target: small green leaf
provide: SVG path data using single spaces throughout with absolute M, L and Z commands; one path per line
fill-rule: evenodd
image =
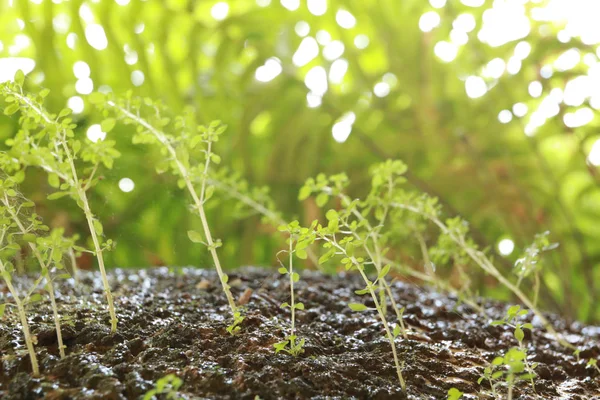
M 307 199 L 312 193 L 312 191 L 310 187 L 308 186 L 303 186 L 300 190 L 299 192 L 298 199 L 300 201 Z
M 299 274 L 295 272 L 293 273 L 292 274 L 292 278 L 293 282 L 298 282 L 300 278 Z
M 514 335 L 517 340 L 517 341 L 522 342 L 524 338 L 524 332 L 521 328 L 517 327 L 514 332 Z
M 349 303 L 348 306 L 354 311 L 363 311 L 368 309 L 368 307 L 361 303 Z
M 203 238 L 201 234 L 196 231 L 192 230 L 189 230 L 187 233 L 188 237 L 192 242 L 197 243 L 203 243 Z
M 327 203 L 329 199 L 329 195 L 325 193 L 321 193 L 317 196 L 316 201 L 316 203 L 318 207 L 322 207 Z
M 30 296 L 28 300 L 29 303 L 38 302 L 42 300 L 42 295 L 38 293 L 35 293 Z
M 304 310 L 305 308 L 304 304 L 301 302 L 299 302 L 295 304 L 294 308 L 298 310 Z
M 24 82 L 25 76 L 24 72 L 23 71 L 19 69 L 20 70 L 17 70 L 14 76 L 14 80 L 18 85 L 22 86 Z
M 60 181 L 58 175 L 54 174 L 49 174 L 48 177 L 48 182 L 50 185 L 50 186 L 54 188 L 58 188 L 60 185 Z
M 298 258 L 303 259 L 307 259 L 308 256 L 306 251 L 302 249 L 297 249 L 295 253 Z
M 101 127 L 102 131 L 107 133 L 111 131 L 115 126 L 116 124 L 116 120 L 113 118 L 109 118 L 104 120 L 101 122 Z
M 46 98 L 49 95 L 50 91 L 49 89 L 45 88 L 46 89 L 42 89 L 39 93 L 39 94 L 42 98 Z
M 218 155 L 213 153 L 212 155 L 211 153 L 211 161 L 217 165 L 221 163 L 221 157 Z
M 280 267 L 278 270 L 279 273 L 282 274 L 287 274 L 288 272 L 288 270 L 284 267 Z
M 281 308 L 283 308 L 290 307 L 289 303 L 285 302 L 281 304 L 280 307 Z
M 364 295 L 368 293 L 369 293 L 369 289 L 368 288 L 364 288 L 366 289 L 355 290 L 355 294 L 360 295 Z
M 385 265 L 381 270 L 378 276 L 378 279 L 381 279 L 385 277 L 389 272 L 391 268 L 391 265 L 387 264 L 389 265 Z
M 93 222 L 93 224 L 95 232 L 98 236 L 102 236 L 103 234 L 103 227 L 99 220 L 94 219 Z
M 4 114 L 8 116 L 9 116 L 15 113 L 19 110 L 19 104 L 17 103 L 12 103 L 4 109 Z
M 393 334 L 394 338 L 398 337 L 401 332 L 401 328 L 400 328 L 399 324 L 395 324 L 394 328 L 393 329 Z

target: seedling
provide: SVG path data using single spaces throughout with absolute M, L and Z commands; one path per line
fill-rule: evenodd
M 23 238 L 18 232 L 14 233 L 14 224 L 11 214 L 6 206 L 0 204 L 0 273 L 7 287 L 13 298 L 19 316 L 26 345 L 30 358 L 32 370 L 34 376 L 39 376 L 39 367 L 34 347 L 34 339 L 30 332 L 29 325 L 26 314 L 26 306 L 40 298 L 39 294 L 22 297 L 12 283 L 12 275 L 14 272 L 14 266 L 8 261 L 18 251 L 20 251 L 20 246 L 17 240 L 19 237 L 24 240 L 31 239 L 30 237 Z M 0 180 L 0 187 L 2 194 L 12 195 L 16 196 L 16 192 L 13 188 L 14 183 L 9 179 L 4 180 Z M 4 314 L 6 307 L 13 304 L 0 304 L 0 317 Z
M 586 367 L 587 368 L 591 368 L 595 369 L 599 374 L 600 372 L 600 368 L 598 365 L 598 360 L 596 359 L 591 359 L 587 362 Z
M 132 98 L 129 93 L 125 99 L 107 101 L 101 93 L 94 93 L 89 100 L 101 107 L 106 107 L 105 114 L 111 111 L 126 124 L 133 124 L 137 126 L 137 132 L 133 137 L 133 143 L 145 143 L 159 145 L 166 157 L 164 161 L 157 166 L 158 173 L 169 170 L 179 178 L 178 185 L 181 189 L 186 188 L 193 200 L 193 208 L 200 218 L 204 232 L 188 231 L 188 237 L 192 242 L 205 244 L 211 255 L 230 308 L 233 320 L 226 330 L 231 334 L 237 333 L 244 318 L 235 303 L 228 282 L 228 276 L 224 273 L 218 257 L 217 250 L 222 244 L 220 239 L 213 239 L 206 215 L 204 205 L 214 193 L 214 187 L 207 183 L 211 164 L 219 164 L 222 158 L 212 151 L 214 145 L 227 127 L 216 120 L 207 127 L 197 125 L 191 109 L 187 109 L 184 115 L 176 117 L 173 121 L 164 115 L 165 110 L 161 103 L 148 99 Z M 109 125 L 114 125 L 115 119 L 107 119 Z M 148 117 L 141 117 L 144 112 L 148 113 Z
M 532 387 L 535 393 L 535 389 L 534 378 L 538 375 L 533 371 L 538 365 L 538 363 L 529 364 L 527 360 L 527 350 L 523 344 L 524 336 L 524 329 L 533 330 L 533 325 L 530 323 L 521 323 L 517 318 L 527 315 L 528 311 L 526 310 L 521 310 L 520 305 L 510 306 L 503 320 L 497 320 L 492 322 L 491 325 L 496 326 L 505 324 L 514 329 L 514 336 L 519 345 L 518 350 L 525 354 L 525 358 L 523 358 L 524 369 L 527 370 L 529 379 L 531 383 Z
M 549 231 L 536 235 L 533 243 L 525 249 L 524 255 L 515 262 L 515 272 L 518 276 L 518 280 L 515 286 L 519 287 L 523 279 L 533 274 L 534 281 L 533 292 L 534 290 L 533 304 L 537 305 L 540 286 L 540 277 L 539 275 L 541 268 L 540 262 L 542 253 L 546 251 L 552 250 L 558 247 L 558 243 L 551 243 L 549 239 Z
M 448 390 L 448 396 L 447 400 L 458 400 L 462 397 L 464 393 L 459 390 L 455 388 L 452 388 Z
M 294 283 L 298 282 L 300 278 L 299 274 L 293 270 L 293 258 L 294 254 L 301 259 L 306 259 L 308 256 L 306 250 L 307 247 L 314 242 L 315 236 L 312 229 L 305 228 L 301 228 L 298 221 L 294 221 L 287 225 L 282 225 L 277 229 L 282 232 L 286 232 L 289 236 L 288 240 L 289 248 L 278 253 L 287 252 L 289 257 L 289 264 L 287 269 L 278 257 L 281 266 L 278 271 L 282 274 L 289 276 L 290 292 L 290 303 L 286 302 L 280 305 L 283 308 L 289 308 L 291 313 L 291 324 L 290 333 L 284 341 L 274 344 L 277 353 L 283 351 L 295 356 L 304 352 L 305 339 L 303 338 L 297 341 L 298 338 L 296 334 L 295 323 L 295 314 L 296 310 L 305 310 L 303 302 L 295 302 Z
M 394 340 L 402 331 L 398 324 L 392 331 L 388 322 L 377 292 L 380 280 L 384 279 L 390 269 L 389 265 L 381 269 L 375 281 L 371 281 L 364 270 L 373 262 L 367 261 L 362 257 L 355 255 L 355 249 L 362 249 L 362 239 L 355 239 L 351 232 L 342 230 L 339 228 L 359 225 L 356 221 L 348 222 L 352 213 L 351 208 L 356 205 L 356 200 L 352 205 L 339 213 L 332 209 L 327 212 L 328 225 L 324 227 L 319 224 L 314 227 L 315 238 L 322 241 L 326 253 L 320 258 L 320 262 L 324 262 L 335 256 L 340 256 L 345 269 L 358 271 L 366 285 L 364 289 L 358 290 L 357 294 L 370 294 L 379 317 L 383 325 L 386 335 L 391 346 L 396 370 L 401 387 L 404 391 L 406 386 L 403 378 Z M 371 309 L 362 303 L 349 303 L 349 307 L 355 311 L 363 311 Z M 343 237 L 338 240 L 338 234 Z
M 494 265 L 484 252 L 478 249 L 477 245 L 468 236 L 468 224 L 460 218 L 449 219 L 444 223 L 441 218 L 441 209 L 438 204 L 437 199 L 424 194 L 418 195 L 399 190 L 395 194 L 391 207 L 400 210 L 407 211 L 411 213 L 418 214 L 438 227 L 442 234 L 446 236 L 457 245 L 460 252 L 468 257 L 485 272 L 492 276 L 514 294 L 538 317 L 545 328 L 562 346 L 571 349 L 575 348 L 560 335 L 556 331 L 547 319 L 539 310 L 530 298 L 526 295 L 514 284 L 507 279 Z
M 173 374 L 169 374 L 159 379 L 156 383 L 155 388 L 149 391 L 144 394 L 143 400 L 152 400 L 156 398 L 156 395 L 161 394 L 165 396 L 160 398 L 172 400 L 179 400 L 184 398 L 177 393 L 179 389 L 183 383 L 183 382 L 180 378 Z
M 45 278 L 47 291 L 51 300 L 59 351 L 61 358 L 65 357 L 64 349 L 66 348 L 63 343 L 60 322 L 60 318 L 56 304 L 55 293 L 53 282 L 53 277 L 50 270 L 53 264 L 57 269 L 64 269 L 61 262 L 64 250 L 60 245 L 62 238 L 62 231 L 54 230 L 49 237 L 36 237 L 36 233 L 42 231 L 47 231 L 48 227 L 44 225 L 35 213 L 28 216 L 22 215 L 22 210 L 33 207 L 33 202 L 20 198 L 13 186 L 10 179 L 6 179 L 4 183 L 0 202 L 5 209 L 11 222 L 11 226 L 15 227 L 18 234 L 27 241 L 32 252 L 39 264 L 41 269 L 41 276 Z
M 391 268 L 391 264 L 384 264 L 384 257 L 388 250 L 386 246 L 388 234 L 382 232 L 389 214 L 391 200 L 396 186 L 406 181 L 402 175 L 406 172 L 406 167 L 402 162 L 389 160 L 372 168 L 372 186 L 369 194 L 364 201 L 352 200 L 344 191 L 349 182 L 345 174 L 334 175 L 328 178 L 321 174 L 316 179 L 308 179 L 299 194 L 300 201 L 316 193 L 316 204 L 322 207 L 329 201 L 330 197 L 337 197 L 344 208 L 339 214 L 347 217 L 339 219 L 336 210 L 330 210 L 326 215 L 330 225 L 340 224 L 341 232 L 350 236 L 356 240 L 357 248 L 361 249 L 369 260 L 366 265 L 373 265 L 378 275 L 377 283 L 379 287 L 379 301 L 385 316 L 387 309 L 387 301 L 389 300 L 396 315 L 397 321 L 394 331 L 402 334 L 406 340 L 407 335 L 402 316 L 403 312 L 396 303 L 386 278 Z M 320 264 L 326 261 L 336 252 L 332 249 L 319 259 Z M 368 217 L 373 210 L 374 223 L 372 224 Z M 365 294 L 369 291 L 363 290 L 360 294 Z
M 69 116 L 72 112 L 69 108 L 61 110 L 56 116 L 43 108 L 43 100 L 50 92 L 46 89 L 42 90 L 39 95 L 26 94 L 23 90 L 24 73 L 19 70 L 16 74 L 13 82 L 8 82 L 0 87 L 0 91 L 10 105 L 5 108 L 4 113 L 9 116 L 21 110 L 20 124 L 21 128 L 15 137 L 6 141 L 23 165 L 40 167 L 48 173 L 48 181 L 51 186 L 60 190 L 47 197 L 52 200 L 67 196 L 72 198 L 84 213 L 89 229 L 102 278 L 110 315 L 112 332 L 116 331 L 117 319 L 112 295 L 105 270 L 103 252 L 113 247 L 112 240 L 103 240 L 103 226 L 92 212 L 87 195 L 88 190 L 98 182 L 97 172 L 101 167 L 112 168 L 114 159 L 121 155 L 114 147 L 115 142 L 110 140 L 94 142 L 87 140 L 82 141 L 75 138 L 75 126 Z M 91 165 L 82 172 L 77 170 L 75 160 L 79 158 Z M 102 125 L 105 132 L 110 131 L 115 124 L 105 121 Z

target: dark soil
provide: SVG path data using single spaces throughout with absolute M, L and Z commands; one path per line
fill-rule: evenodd
M 346 303 L 362 301 L 353 291 L 364 286 L 357 276 L 343 275 L 333 278 L 306 272 L 297 285 L 297 298 L 307 306 L 297 317 L 300 337 L 306 338 L 305 353 L 298 357 L 274 353 L 273 344 L 283 339 L 289 326 L 289 311 L 278 306 L 289 297 L 288 279 L 271 270 L 243 269 L 230 274 L 230 282 L 237 297 L 251 289 L 242 331 L 234 336 L 228 335 L 229 314 L 226 301 L 213 271 L 188 269 L 173 274 L 163 268 L 142 271 L 120 270 L 111 273 L 119 322 L 119 331 L 111 335 L 101 282 L 97 275 L 82 274 L 82 282 L 76 289 L 71 281 L 58 285 L 58 299 L 64 321 L 63 336 L 68 347 L 66 359 L 59 359 L 52 317 L 48 303 L 34 306 L 29 312 L 32 329 L 37 336 L 37 352 L 43 377 L 33 379 L 20 327 L 13 312 L 8 312 L 0 323 L 0 399 L 139 399 L 163 376 L 174 373 L 184 381 L 178 395 L 184 398 L 251 399 L 335 398 L 382 399 L 443 399 L 451 386 L 468 394 L 465 398 L 491 398 L 485 384 L 476 384 L 486 364 L 495 357 L 516 344 L 509 327 L 490 327 L 489 320 L 503 317 L 508 305 L 495 302 L 483 303 L 488 317 L 481 316 L 452 297 L 400 282 L 394 283 L 393 289 L 397 302 L 406 307 L 405 320 L 410 330 L 408 341 L 399 337 L 396 342 L 407 385 L 407 393 L 403 392 L 398 384 L 389 343 L 374 312 L 352 312 Z M 574 323 L 568 324 L 556 316 L 548 315 L 555 327 L 572 343 L 582 348 L 579 362 L 570 350 L 562 348 L 543 332 L 536 318 L 529 318 L 536 328 L 525 337 L 531 362 L 539 362 L 534 392 L 529 382 L 520 382 L 513 396 L 520 399 L 581 399 L 600 398 L 600 377 L 596 371 L 585 366 L 587 359 L 600 357 L 600 328 Z M 9 299 L 6 288 L 0 284 L 0 299 Z

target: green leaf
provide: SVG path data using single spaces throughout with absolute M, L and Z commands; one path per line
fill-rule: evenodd
M 109 118 L 104 120 L 101 122 L 101 130 L 107 133 L 111 131 L 115 126 L 116 124 L 116 120 L 113 118 Z
M 305 308 L 304 304 L 301 302 L 299 302 L 295 304 L 294 308 L 298 310 L 304 310 Z
M 300 189 L 298 197 L 299 202 L 300 201 L 302 201 L 308 198 L 312 193 L 312 191 L 310 187 L 308 186 L 304 186 Z
M 355 294 L 360 295 L 364 295 L 368 293 L 369 293 L 369 289 L 368 288 L 364 288 L 366 289 L 355 290 Z
M 281 308 L 283 308 L 290 307 L 289 303 L 285 302 L 281 304 L 280 307 Z
M 401 332 L 401 328 L 400 328 L 399 324 L 395 324 L 394 328 L 393 329 L 393 334 L 394 338 L 398 337 Z
M 58 188 L 60 185 L 60 181 L 58 175 L 54 174 L 50 173 L 52 174 L 48 174 L 48 182 L 52 188 Z
M 361 303 L 349 303 L 348 306 L 354 311 L 363 311 L 368 309 L 369 308 L 365 305 Z
M 42 295 L 38 293 L 35 293 L 30 296 L 28 300 L 28 303 L 38 302 L 42 300 Z
M 329 260 L 330 259 L 335 255 L 335 249 L 331 249 L 320 257 L 318 261 L 318 264 L 322 264 Z
M 6 306 L 5 302 L 4 304 L 0 304 L 0 318 L 2 318 L 5 312 Z
M 50 91 L 49 89 L 45 88 L 46 89 L 42 89 L 39 93 L 39 94 L 42 98 L 46 98 L 49 95 Z
M 18 85 L 23 86 L 25 77 L 25 75 L 23 71 L 19 69 L 20 70 L 17 70 L 14 76 L 14 80 Z
M 517 327 L 514 332 L 514 335 L 517 340 L 517 341 L 522 342 L 524 338 L 524 331 L 519 327 Z
M 299 274 L 295 272 L 293 273 L 292 274 L 292 278 L 293 282 L 298 282 L 300 278 Z
M 192 242 L 197 243 L 203 243 L 203 236 L 199 233 L 198 232 L 193 230 L 189 230 L 187 233 L 188 237 Z
M 383 267 L 378 275 L 378 279 L 381 279 L 385 277 L 389 272 L 391 268 L 391 265 L 388 264 Z
M 19 109 L 19 104 L 17 103 L 12 103 L 4 109 L 4 114 L 8 116 L 12 115 L 18 111 Z
M 302 259 L 306 259 L 308 256 L 306 251 L 302 249 L 299 249 L 298 251 L 297 249 L 295 253 L 298 258 Z
M 282 274 L 287 274 L 288 272 L 288 270 L 284 267 L 280 267 L 278 270 L 279 273 Z
M 325 193 L 321 193 L 317 196 L 316 201 L 317 206 L 322 207 L 327 203 L 329 199 L 329 195 Z
M 211 153 L 211 161 L 217 165 L 221 163 L 221 157 L 218 155 L 213 153 L 212 155 Z
M 98 236 L 102 236 L 103 234 L 103 227 L 99 220 L 95 219 L 93 220 L 93 224 L 95 232 Z

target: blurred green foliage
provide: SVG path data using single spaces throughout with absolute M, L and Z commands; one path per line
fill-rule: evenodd
M 568 82 L 598 63 L 595 46 L 576 37 L 558 41 L 565 24 L 530 19 L 539 3 L 517 2 L 516 11 L 528 16 L 529 33 L 494 47 L 477 39 L 492 2 L 473 8 L 455 0 L 446 2 L 413 0 L 329 0 L 322 16 L 310 12 L 304 0 L 230 0 L 225 19 L 214 19 L 216 1 L 170 0 L 29 1 L 15 0 L 0 3 L 0 67 L 8 72 L 11 57 L 26 57 L 36 62 L 26 81 L 27 90 L 52 89 L 46 105 L 54 112 L 83 99 L 84 109 L 75 115 L 80 136 L 103 119 L 85 99 L 90 86 L 84 69 L 72 69 L 78 60 L 87 63 L 94 90 L 111 90 L 119 95 L 132 88 L 134 94 L 162 100 L 177 114 L 187 105 L 193 105 L 202 124 L 217 118 L 230 126 L 216 148 L 224 163 L 255 185 L 269 185 L 276 203 L 288 220 L 298 218 L 306 223 L 321 215 L 314 203 L 297 201 L 298 190 L 308 176 L 345 171 L 352 179 L 351 195 L 363 196 L 368 189 L 368 166 L 387 158 L 403 159 L 409 166 L 408 181 L 414 188 L 439 197 L 449 215 L 460 215 L 470 222 L 475 241 L 495 253 L 500 239 L 510 238 L 517 246 L 510 256 L 495 255 L 498 266 L 507 275 L 536 234 L 549 230 L 551 240 L 561 246 L 542 257 L 540 302 L 573 318 L 600 321 L 600 310 L 593 307 L 600 279 L 600 170 L 587 159 L 593 144 L 600 136 L 597 117 L 580 127 L 565 126 L 565 116 L 582 106 L 559 102 L 559 111 L 525 135 L 532 114 L 555 88 L 564 90 Z M 123 267 L 158 265 L 211 265 L 206 249 L 188 242 L 186 231 L 200 228 L 187 210 L 186 194 L 178 189 L 174 178 L 154 173 L 155 150 L 131 144 L 132 131 L 126 126 L 118 126 L 108 134 L 123 155 L 90 196 L 93 207 L 105 225 L 106 235 L 117 240 L 117 249 L 108 256 L 108 265 Z M 275 255 L 284 243 L 272 227 L 263 226 L 257 216 L 241 219 L 232 213 L 232 203 L 216 195 L 208 210 L 216 236 L 224 240 L 222 255 L 226 269 L 248 264 L 275 265 Z M 334 56 L 320 54 L 299 68 L 292 60 L 308 25 L 310 35 L 322 43 L 339 39 L 348 68 L 340 84 L 330 82 L 319 106 L 308 108 L 305 75 L 319 65 L 330 71 Z M 38 204 L 38 211 L 52 227 L 62 226 L 88 240 L 84 218 L 65 201 L 46 202 L 50 188 L 42 173 L 30 169 L 22 190 Z M 459 14 L 472 14 L 477 26 L 467 34 L 468 42 L 454 47 L 458 52 L 453 62 L 442 62 L 434 53 L 437 42 L 448 41 Z M 502 72 L 495 78 L 484 75 L 486 64 L 496 58 L 509 62 L 522 39 L 532 46 L 514 73 Z M 572 67 L 549 74 L 540 72 L 543 66 L 552 65 L 562 53 L 577 48 L 580 57 Z M 398 244 L 396 251 L 406 263 L 422 269 L 418 240 Z M 470 98 L 465 91 L 467 76 L 483 76 L 488 89 L 482 97 Z M 507 296 L 505 291 L 474 271 L 471 278 L 484 295 Z M 528 114 L 504 124 L 497 119 L 501 109 L 511 110 L 517 102 L 527 106 Z M 332 138 L 332 128 L 344 115 L 352 130 L 343 144 Z M 0 132 L 2 143 L 18 130 L 17 118 L 1 117 Z M 428 33 L 421 30 L 422 14 L 433 11 L 441 17 L 439 25 Z M 257 70 L 269 61 L 281 65 L 281 72 L 267 83 Z M 125 177 L 132 179 L 136 187 L 128 194 L 119 190 L 118 182 Z M 541 81 L 542 95 L 534 98 L 527 92 L 531 81 Z M 356 24 L 337 22 L 341 8 L 356 17 Z M 102 28 L 106 38 L 106 49 L 94 48 L 94 29 L 102 47 Z M 383 97 L 373 95 L 374 87 L 381 82 L 379 94 Z M 436 238 L 432 235 L 424 239 L 432 246 Z

